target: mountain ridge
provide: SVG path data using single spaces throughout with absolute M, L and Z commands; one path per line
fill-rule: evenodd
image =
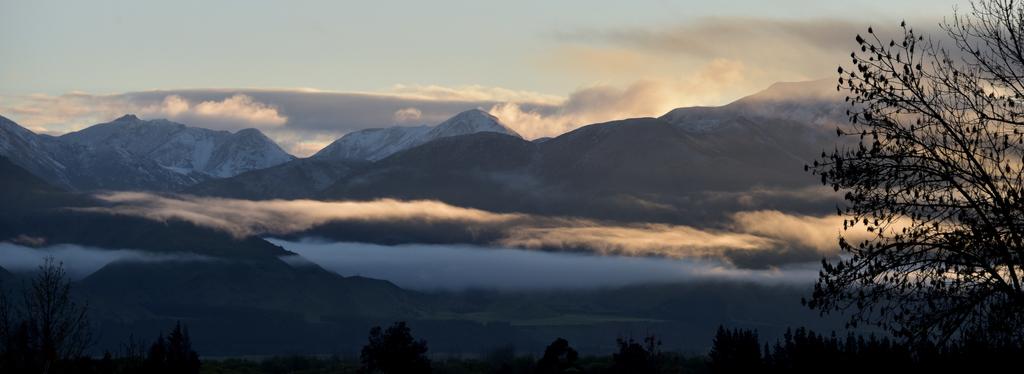
M 138 190 L 173 191 L 213 178 L 229 177 L 248 171 L 281 164 L 294 159 L 257 129 L 246 129 L 234 133 L 192 127 L 162 119 L 146 121 L 130 113 L 112 121 L 56 137 L 37 134 L 0 115 L 0 154 L 55 186 L 72 190 Z
M 423 126 L 409 127 L 397 126 L 362 130 L 350 133 L 340 138 L 312 156 L 311 158 L 336 160 L 347 159 L 357 159 L 371 161 L 377 161 L 399 152 L 442 138 L 482 132 L 491 132 L 504 134 L 521 138 L 519 134 L 504 124 L 496 117 L 480 109 L 471 109 L 459 113 L 435 126 Z
M 243 172 L 277 165 L 295 159 L 257 129 L 244 129 L 233 133 L 189 126 L 164 119 L 143 120 L 132 114 L 128 114 L 110 122 L 98 124 L 81 130 L 62 135 L 58 139 L 94 149 L 104 147 L 125 149 L 137 156 L 151 158 L 163 166 L 182 174 L 197 172 L 220 178 L 234 176 Z

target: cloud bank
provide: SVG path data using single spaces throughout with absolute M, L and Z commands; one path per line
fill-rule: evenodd
M 361 276 L 388 280 L 403 288 L 426 291 L 480 289 L 491 289 L 511 291 L 528 290 L 591 289 L 642 284 L 713 280 L 753 281 L 765 284 L 808 284 L 818 277 L 816 267 L 787 267 L 782 269 L 760 270 L 737 269 L 714 260 L 670 259 L 644 257 L 596 256 L 580 253 L 560 253 L 461 245 L 410 245 L 388 246 L 359 243 L 329 243 L 310 241 L 288 241 L 271 239 L 272 242 L 299 255 L 282 258 L 295 266 L 304 266 L 312 263 L 345 276 Z
M 191 126 L 232 131 L 250 127 L 260 129 L 290 153 L 300 156 L 308 156 L 347 133 L 363 129 L 396 126 L 435 125 L 462 111 L 477 108 L 487 109 L 513 98 L 528 111 L 547 106 L 553 99 L 541 95 L 534 99 L 530 93 L 509 93 L 502 89 L 488 89 L 477 87 L 446 88 L 442 87 L 396 86 L 395 90 L 382 93 L 345 93 L 298 89 L 211 89 L 152 91 L 105 95 L 77 92 L 59 95 L 0 96 L 0 113 L 35 132 L 56 135 L 79 130 L 92 125 L 110 121 L 127 113 L 134 113 L 145 119 L 167 118 Z
M 555 106 L 530 108 L 515 102 L 496 104 L 490 108 L 490 113 L 501 119 L 518 132 L 528 138 L 553 137 L 589 124 L 636 117 L 657 117 L 679 107 L 721 103 L 754 91 L 742 91 L 735 88 L 744 80 L 744 66 L 740 62 L 717 58 L 690 75 L 643 79 L 624 86 L 609 84 L 597 84 L 579 89 L 571 93 L 566 100 Z
M 434 201 L 401 201 L 390 199 L 367 201 L 326 202 L 311 200 L 278 200 L 258 201 L 188 196 L 173 198 L 144 193 L 130 192 L 99 194 L 98 199 L 115 204 L 110 207 L 86 208 L 77 210 L 141 217 L 159 221 L 180 220 L 224 231 L 238 237 L 269 234 L 286 234 L 304 231 L 318 225 L 334 221 L 382 222 L 415 220 L 426 222 L 444 222 L 494 224 L 501 224 L 521 217 L 514 214 L 499 214 L 474 209 L 457 207 Z
M 193 254 L 164 254 L 126 249 L 113 250 L 66 244 L 35 248 L 0 241 L 0 266 L 13 272 L 31 272 L 37 270 L 46 258 L 50 257 L 62 264 L 72 280 L 79 280 L 114 262 L 140 262 L 145 263 L 179 261 L 213 261 L 209 257 Z
M 725 227 L 698 227 L 649 223 L 619 223 L 567 217 L 550 217 L 521 214 L 497 213 L 449 205 L 438 201 L 402 201 L 390 199 L 367 201 L 344 201 L 282 200 L 256 201 L 188 196 L 160 196 L 143 193 L 111 193 L 97 196 L 110 206 L 84 209 L 92 212 L 136 216 L 159 221 L 180 220 L 224 231 L 239 237 L 254 235 L 295 236 L 318 235 L 338 240 L 363 241 L 387 244 L 419 243 L 470 244 L 549 251 L 589 253 L 607 255 L 685 259 L 715 259 L 746 268 L 766 268 L 791 263 L 814 261 L 838 255 L 837 241 L 843 217 L 822 217 L 788 214 L 777 211 L 752 211 L 736 213 Z M 845 232 L 852 239 L 866 238 L 867 233 Z
M 56 95 L 0 96 L 0 113 L 37 133 L 59 135 L 109 121 L 129 112 L 146 119 L 165 118 L 191 126 L 233 131 L 244 128 L 258 128 L 289 152 L 300 157 L 310 155 L 347 133 L 364 129 L 397 126 L 436 125 L 460 112 L 471 109 L 484 109 L 527 138 L 553 137 L 585 125 L 632 117 L 659 116 L 676 107 L 724 102 L 754 91 L 733 86 L 743 79 L 743 66 L 732 61 L 718 60 L 686 77 L 666 79 L 645 79 L 623 85 L 601 83 L 588 85 L 571 92 L 566 97 L 511 91 L 502 88 L 419 86 L 396 86 L 395 91 L 380 93 L 345 93 L 295 89 L 268 90 L 234 89 L 227 90 L 211 89 L 138 92 L 110 95 L 75 93 Z
M 205 127 L 226 130 L 236 130 L 253 127 L 266 129 L 284 125 L 287 121 L 287 117 L 281 115 L 276 107 L 256 101 L 250 96 L 242 94 L 236 94 L 219 101 L 210 100 L 193 103 L 179 95 L 171 95 L 165 96 L 162 102 L 158 105 L 141 108 L 139 114 L 149 117 L 164 117 L 175 121 L 187 123 L 203 123 Z

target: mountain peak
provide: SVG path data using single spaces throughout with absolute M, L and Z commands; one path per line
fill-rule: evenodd
M 522 138 L 519 134 L 505 125 L 496 117 L 481 109 L 471 109 L 459 113 L 434 127 L 427 126 L 411 127 L 394 127 L 359 130 L 345 135 L 311 157 L 321 159 L 332 159 L 336 160 L 351 159 L 374 161 L 385 158 L 393 154 L 437 139 L 483 132 L 489 132 Z
M 496 117 L 480 109 L 471 109 L 459 113 L 438 125 L 427 134 L 429 140 L 445 137 L 463 135 L 480 132 L 494 132 L 521 138 L 519 134 L 504 124 Z
M 257 129 L 243 129 L 233 134 L 227 131 L 193 127 L 164 119 L 143 120 L 132 114 L 127 114 L 110 122 L 96 125 L 60 136 L 60 141 L 85 147 L 90 150 L 105 151 L 123 151 L 134 159 L 145 160 L 180 175 L 187 176 L 197 173 L 213 177 L 228 177 L 252 170 L 274 166 L 294 159 Z
M 473 108 L 459 113 L 452 117 L 452 119 L 459 118 L 484 118 L 496 121 L 498 121 L 497 117 L 494 116 L 483 110 L 479 108 Z
M 259 129 L 253 128 L 247 128 L 239 130 L 235 133 L 236 136 L 259 137 L 267 137 Z
M 136 122 L 141 121 L 136 115 L 132 114 L 126 114 L 118 118 L 111 122 Z
M 831 79 L 818 79 L 820 80 L 792 82 L 777 82 L 763 90 L 736 101 L 739 102 L 747 102 L 756 101 L 760 102 L 803 101 L 810 101 L 835 100 L 842 97 L 836 90 L 836 85 L 835 80 Z
M 689 130 L 704 131 L 714 130 L 722 124 L 741 118 L 766 118 L 781 119 L 809 124 L 833 126 L 846 121 L 846 117 L 843 113 L 846 109 L 841 93 L 836 91 L 835 83 L 831 78 L 811 81 L 793 82 L 778 82 L 761 91 L 747 96 L 720 107 L 690 107 L 676 108 L 659 118 L 665 121 Z

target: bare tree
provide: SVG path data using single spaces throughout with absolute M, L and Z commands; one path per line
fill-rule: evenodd
M 87 307 L 76 303 L 71 296 L 71 284 L 61 263 L 55 263 L 54 258 L 47 258 L 39 268 L 39 272 L 26 294 L 25 306 L 31 332 L 36 336 L 40 352 L 45 362 L 50 363 L 60 360 L 80 357 L 91 342 Z
M 866 36 L 855 36 L 860 49 L 851 54 L 852 69 L 839 67 L 838 89 L 848 91 L 850 126 L 838 129 L 839 136 L 859 137 L 856 146 L 838 149 L 810 167 L 825 183 L 846 192 L 847 207 L 838 212 L 848 218 L 844 228 L 862 227 L 874 234 L 870 240 L 852 243 L 841 237 L 839 244 L 844 254 L 838 264 L 825 263 L 809 305 L 824 312 L 840 310 L 852 312 L 851 324 L 870 323 L 881 325 L 906 338 L 947 340 L 963 333 L 976 333 L 990 337 L 1024 339 L 1024 294 L 1021 277 L 1024 270 L 1024 110 L 1024 7 L 1016 0 L 974 1 L 966 13 L 958 12 L 942 25 L 948 44 L 921 35 L 902 22 L 902 37 L 887 41 L 868 28 Z
M 81 357 L 92 341 L 88 316 L 88 308 L 75 302 L 71 295 L 71 283 L 66 274 L 61 263 L 57 263 L 51 258 L 47 258 L 39 268 L 39 272 L 23 293 L 23 302 L 17 309 L 8 303 L 5 297 L 0 305 L 0 322 L 3 334 L 2 339 L 6 344 L 2 345 L 5 360 L 12 362 L 0 362 L 0 367 L 7 366 L 46 373 L 51 371 L 58 363 Z

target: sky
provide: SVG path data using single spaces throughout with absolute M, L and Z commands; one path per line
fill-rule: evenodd
M 144 118 L 170 118 L 190 125 L 232 131 L 250 126 L 261 129 L 295 155 L 306 156 L 343 134 L 362 128 L 436 123 L 464 109 L 486 109 L 529 138 L 552 136 L 583 125 L 627 117 L 656 116 L 680 106 L 720 105 L 779 82 L 830 78 L 853 46 L 853 35 L 871 25 L 881 33 L 892 31 L 903 17 L 913 26 L 932 32 L 957 3 L 949 0 L 754 1 L 405 1 L 350 2 L 346 1 L 0 1 L 0 114 L 34 131 L 58 135 L 133 112 Z

